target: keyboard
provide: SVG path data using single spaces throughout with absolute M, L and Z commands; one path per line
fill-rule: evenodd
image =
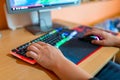
M 74 38 L 75 34 L 76 36 L 78 32 L 76 30 L 72 30 L 65 28 L 64 28 L 60 27 L 62 28 L 57 28 L 45 34 L 44 35 L 39 37 L 24 44 L 17 47 L 18 48 L 12 49 L 10 53 L 15 56 L 31 64 L 35 64 L 37 62 L 35 60 L 31 58 L 26 56 L 27 48 L 30 44 L 35 43 L 41 41 L 52 45 L 56 47 L 57 48 L 58 48 L 65 43 L 73 38 Z

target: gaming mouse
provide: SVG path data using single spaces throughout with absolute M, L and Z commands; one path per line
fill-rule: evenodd
M 93 40 L 99 40 L 101 39 L 97 36 L 93 35 L 89 35 L 81 38 L 79 38 L 79 40 L 91 42 Z

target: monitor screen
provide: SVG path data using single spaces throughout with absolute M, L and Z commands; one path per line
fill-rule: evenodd
M 42 10 L 55 8 L 59 8 L 67 6 L 78 5 L 80 2 L 80 0 L 7 0 L 6 3 L 7 1 L 7 5 L 8 13 L 18 13 L 31 11 L 38 10 Z
M 82 0 L 6 0 L 7 9 L 8 13 L 15 14 L 27 12 L 36 11 L 38 12 L 39 24 L 39 26 L 37 29 L 38 32 L 38 28 L 42 31 L 45 32 L 50 31 L 48 30 L 52 30 L 51 29 L 53 25 L 52 26 L 51 14 L 51 10 L 56 9 L 58 9 L 64 7 L 79 5 L 81 1 Z M 34 30 L 31 26 L 32 29 L 30 30 Z M 33 31 L 35 32 L 37 30 Z

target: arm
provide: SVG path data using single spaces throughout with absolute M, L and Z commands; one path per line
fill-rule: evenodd
M 92 40 L 92 43 L 95 44 L 106 46 L 108 46 L 119 47 L 120 49 L 120 37 L 114 35 L 103 30 L 97 29 L 93 29 L 89 31 L 85 34 L 85 36 L 90 35 L 96 35 L 102 38 L 101 40 Z
M 62 60 L 64 61 L 60 61 L 62 62 L 58 65 L 60 66 L 58 66 L 52 71 L 54 72 L 59 76 L 61 80 L 87 80 L 93 77 L 90 75 L 82 69 L 77 66 L 71 62 L 67 60 Z
M 61 80 L 87 80 L 93 77 L 90 75 L 82 69 L 74 64 L 74 63 L 71 62 L 64 57 L 60 50 L 48 44 L 41 42 L 37 42 L 39 43 L 35 43 L 28 47 L 28 51 L 27 54 L 26 52 L 27 56 L 34 58 L 39 64 L 45 68 L 50 70 L 54 72 Z

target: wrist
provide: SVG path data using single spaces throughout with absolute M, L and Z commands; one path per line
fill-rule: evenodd
M 114 46 L 120 48 L 120 37 L 117 37 L 115 41 L 116 41 Z
M 61 58 L 63 59 L 58 59 L 60 60 L 56 62 L 52 69 L 53 72 L 56 73 L 56 71 L 60 71 L 61 69 L 62 67 L 63 69 L 64 64 L 65 66 L 67 62 L 68 64 L 68 60 L 65 58 Z
M 85 71 L 79 67 L 77 66 L 73 63 L 65 58 L 63 59 L 58 63 L 56 65 L 53 70 L 54 73 L 62 80 L 87 80 L 93 77 Z M 74 76 L 73 74 L 74 72 Z

